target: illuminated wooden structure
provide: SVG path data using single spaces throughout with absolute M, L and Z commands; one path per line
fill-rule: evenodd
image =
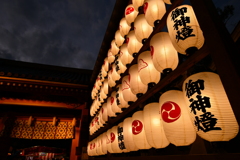
M 218 17 L 216 10 L 212 2 L 208 0 L 190 0 L 190 4 L 193 8 L 205 38 L 205 42 L 202 48 L 197 51 L 189 57 L 179 56 L 180 62 L 178 66 L 175 70 L 161 78 L 160 82 L 150 89 L 133 103 L 126 109 L 115 117 L 109 118 L 108 122 L 105 126 L 89 137 L 90 141 L 94 139 L 114 126 L 123 121 L 128 117 L 132 116 L 134 112 L 141 110 L 145 104 L 154 101 L 161 94 L 171 88 L 181 88 L 184 79 L 186 79 L 188 73 L 192 73 L 208 69 L 218 73 L 220 77 L 230 102 L 238 124 L 240 124 L 240 115 L 238 95 L 240 94 L 240 84 L 239 79 L 240 73 L 240 65 L 236 58 L 239 53 L 237 46 L 233 41 L 223 24 Z M 240 152 L 239 147 L 240 137 L 239 133 L 235 138 L 227 142 L 207 142 L 197 136 L 196 141 L 191 145 L 183 147 L 176 147 L 172 145 L 160 150 L 156 149 L 142 150 L 121 154 L 109 154 L 102 156 L 89 157 L 91 159 L 96 159 L 100 160 L 105 159 L 132 159 L 188 159 L 197 159 L 200 157 L 206 159 L 228 159 L 226 158 L 236 159 L 240 159 Z M 114 36 L 114 32 L 117 30 L 119 22 L 123 17 L 125 7 L 132 3 L 131 0 L 123 2 L 124 1 L 117 1 L 104 38 L 93 73 L 92 78 L 96 79 L 99 69 L 104 59 L 109 48 L 109 45 Z M 166 25 L 167 16 L 171 10 L 183 3 L 183 0 L 174 0 L 161 20 L 135 57 L 131 64 L 122 76 L 123 77 L 128 74 L 129 67 L 137 63 L 137 58 L 139 54 L 149 49 L 149 43 L 151 38 L 157 33 L 163 30 Z M 116 88 L 112 87 L 109 93 L 113 92 Z M 116 85 L 116 86 L 121 83 L 121 78 Z M 225 154 L 219 154 L 223 152 Z

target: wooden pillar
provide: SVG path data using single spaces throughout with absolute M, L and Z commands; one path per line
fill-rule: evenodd
M 87 147 L 89 133 L 88 129 L 89 129 L 88 123 L 89 125 L 88 118 L 89 114 L 89 110 L 87 109 L 82 109 L 82 111 L 80 123 L 76 128 L 75 126 L 75 139 L 72 140 L 71 152 L 70 159 L 71 160 L 81 160 L 82 158 L 87 156 L 83 153 L 83 149 L 86 147 Z

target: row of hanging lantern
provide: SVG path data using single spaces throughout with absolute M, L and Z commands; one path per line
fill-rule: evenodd
M 130 117 L 126 118 L 120 123 L 99 136 L 88 144 L 88 153 L 90 156 L 94 156 L 107 154 L 107 152 L 114 153 L 120 153 L 134 151 L 141 149 L 160 148 L 166 148 L 170 143 L 176 146 L 188 146 L 194 142 L 197 134 L 202 138 L 210 142 L 217 141 L 228 141 L 235 137 L 238 133 L 239 127 L 224 89 L 219 76 L 215 73 L 209 72 L 200 72 L 190 76 L 183 82 L 182 89 L 184 91 L 176 90 L 170 90 L 163 93 L 159 99 L 159 103 L 150 103 L 146 105 L 142 111 L 137 111 Z
M 204 40 L 202 33 L 195 16 L 192 8 L 188 5 L 183 5 L 176 8 L 169 14 L 167 19 L 168 23 L 167 25 L 170 32 L 159 32 L 152 37 L 150 41 L 150 51 L 142 52 L 138 57 L 138 64 L 132 65 L 129 69 L 129 75 L 122 78 L 122 84 L 120 87 L 123 89 L 113 93 L 108 97 L 107 104 L 108 116 L 115 117 L 117 113 L 122 113 L 121 108 L 127 108 L 129 103 L 136 101 L 138 97 L 147 92 L 147 85 L 157 84 L 160 80 L 160 73 L 167 73 L 175 69 L 178 65 L 178 52 L 184 54 L 189 53 L 202 47 Z M 100 109 L 101 105 L 107 98 L 108 90 L 108 86 L 115 87 L 117 81 L 121 78 L 120 74 L 125 72 L 127 68 L 126 65 L 132 62 L 134 54 L 138 53 L 143 44 L 141 42 L 149 36 L 152 32 L 153 20 L 147 20 L 150 14 L 152 19 L 156 13 L 154 20 L 157 21 L 164 15 L 166 11 L 165 6 L 163 1 L 156 0 L 146 0 L 143 6 L 145 14 L 137 16 L 137 11 L 136 6 L 140 7 L 140 2 L 137 6 L 134 2 L 126 7 L 125 12 L 125 17 L 120 22 L 120 27 L 115 34 L 115 38 L 111 43 L 111 47 L 109 51 L 108 56 L 105 60 L 101 70 L 94 86 L 92 94 L 92 98 L 95 99 L 90 110 L 91 117 Z M 134 21 L 134 30 L 130 31 L 130 26 Z M 125 44 L 123 35 L 124 36 L 128 36 Z M 155 8 L 156 12 L 152 13 L 151 8 Z M 138 30 L 141 30 L 142 35 L 138 34 Z M 160 7 L 164 11 L 160 13 Z M 111 70 L 108 70 L 111 63 Z M 185 47 L 183 44 L 182 44 L 184 40 Z M 152 29 L 146 29 L 150 27 Z
M 150 51 L 145 51 L 139 54 L 137 64 L 132 65 L 129 69 L 129 74 L 121 78 L 121 73 L 125 72 L 127 68 L 126 65 L 132 62 L 134 55 L 138 53 L 144 42 L 149 36 L 152 33 L 154 24 L 156 25 L 165 13 L 166 11 L 164 2 L 160 0 L 147 0 L 144 2 L 138 2 L 132 1 L 132 4 L 128 5 L 125 10 L 125 16 L 120 22 L 119 30 L 116 31 L 115 38 L 111 43 L 111 47 L 108 52 L 108 57 L 104 59 L 104 63 L 101 69 L 92 91 L 92 98 L 94 100 L 90 110 L 91 117 L 95 115 L 103 105 L 104 101 L 106 104 L 109 117 L 116 117 L 116 113 L 120 113 L 122 112 L 121 108 L 127 108 L 131 102 L 136 101 L 141 95 L 146 93 L 149 85 L 149 87 L 159 82 L 161 73 L 167 73 L 175 69 L 178 65 L 178 52 L 182 54 L 188 54 L 202 47 L 204 40 L 202 33 L 191 6 L 187 5 L 183 5 L 176 8 L 168 15 L 167 21 L 167 25 L 169 32 L 160 32 L 154 35 L 150 40 Z M 121 84 L 117 87 L 117 91 L 108 96 L 108 87 L 116 87 L 116 81 L 120 80 L 122 78 Z M 143 7 L 145 14 L 138 15 L 138 7 Z M 134 22 L 134 30 L 130 30 L 130 25 Z M 99 112 L 100 116 L 103 113 Z

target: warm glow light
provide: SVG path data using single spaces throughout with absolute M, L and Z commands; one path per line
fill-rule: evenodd
M 138 64 L 134 64 L 136 65 L 132 65 L 129 69 L 129 76 L 130 84 L 130 88 L 133 94 L 137 95 L 140 94 L 145 94 L 147 92 L 148 86 L 142 83 L 138 73 Z
M 145 2 L 143 6 L 144 10 L 144 15 L 145 13 L 146 20 L 150 26 L 151 25 L 153 27 L 157 25 L 154 25 L 159 23 L 159 22 L 162 18 L 166 12 L 166 8 L 164 2 L 161 0 L 145 0 Z
M 234 138 L 238 133 L 239 127 L 227 96 L 226 94 L 219 76 L 215 73 L 209 72 L 200 72 L 190 76 L 184 81 L 183 86 L 183 96 L 187 105 L 188 110 L 190 114 L 192 122 L 195 126 L 198 135 L 202 138 L 206 140 L 211 142 L 216 141 L 228 141 Z
M 119 108 L 117 104 L 116 91 L 113 91 L 111 95 L 111 105 L 112 111 L 116 114 L 117 113 L 121 113 L 122 112 L 121 108 Z
M 114 152 L 112 148 L 112 144 L 111 144 L 115 138 L 114 136 L 116 136 L 112 133 L 112 129 L 108 129 L 106 136 L 107 135 L 106 145 L 107 143 L 107 149 L 109 153 L 114 153 Z
M 119 49 L 117 45 L 116 44 L 115 40 L 112 40 L 111 45 L 111 52 L 113 55 L 117 55 L 119 51 Z
M 145 126 L 143 118 L 143 111 L 139 111 L 135 112 L 132 116 L 132 131 L 133 139 L 135 144 L 138 149 L 150 149 L 151 147 L 148 143 L 146 137 L 145 128 L 144 128 Z
M 127 43 L 126 41 L 127 45 L 127 48 L 130 55 L 132 55 L 137 54 L 143 45 L 143 44 L 138 41 L 135 35 L 134 31 L 130 31 L 128 35 L 127 36 Z
M 138 71 L 140 79 L 143 84 L 148 85 L 150 83 L 152 83 L 157 84 L 160 80 L 161 74 L 155 68 L 152 61 L 152 57 L 150 51 L 144 51 L 146 52 L 142 52 L 138 57 Z
M 120 54 L 119 58 L 122 63 L 122 64 L 126 66 L 126 65 L 131 63 L 133 59 L 132 55 L 130 55 L 127 48 L 127 44 L 125 42 L 120 48 Z
M 171 1 L 172 0 L 162 0 L 167 4 L 172 4 Z
M 117 30 L 115 33 L 115 40 L 117 47 L 120 47 L 123 43 L 125 39 L 124 38 L 120 33 L 120 30 Z
M 114 153 L 122 153 L 122 151 L 119 147 L 118 142 L 118 126 L 113 126 L 111 130 L 112 131 L 111 134 L 111 146 Z
M 124 140 L 124 144 L 127 150 L 130 151 L 137 151 L 138 149 L 135 144 L 133 139 L 132 128 L 132 118 L 130 117 L 125 119 L 124 118 L 123 125 L 123 130 Z
M 156 69 L 160 72 L 168 72 L 169 70 L 171 71 L 177 68 L 178 64 L 178 54 L 172 44 L 168 33 L 166 32 L 161 32 L 156 34 L 152 37 L 152 38 L 150 42 L 150 46 L 153 64 Z
M 125 139 L 126 135 L 124 135 L 123 128 L 123 122 L 122 122 L 120 123 L 119 123 L 117 127 L 118 127 L 117 130 L 117 135 L 118 145 L 122 153 L 123 152 L 129 152 L 126 148 L 125 143 Z
M 182 54 L 186 54 L 186 50 L 188 50 L 189 54 L 191 54 L 192 50 L 200 49 L 203 45 L 204 43 L 204 39 L 203 35 L 202 30 L 201 30 L 194 12 L 192 7 L 189 5 L 183 5 L 176 8 L 171 11 L 167 18 L 167 26 L 171 40 L 173 44 L 173 45 L 178 52 Z
M 117 104 L 119 108 L 128 108 L 129 106 L 127 102 L 127 101 L 124 100 L 122 90 L 122 84 L 119 84 L 116 88 L 117 94 L 116 92 Z
M 144 44 L 146 40 L 149 37 L 153 30 L 153 27 L 149 25 L 145 18 L 144 14 L 141 14 L 137 16 L 134 22 L 134 32 L 136 37 L 139 42 Z
M 112 80 L 116 82 L 117 81 L 121 78 L 120 74 L 116 71 L 120 70 L 118 64 L 117 66 L 114 62 L 114 64 L 112 64 L 112 68 L 110 72 L 111 72 Z
M 159 103 L 150 103 L 145 106 L 143 111 L 144 127 L 148 144 L 152 147 L 157 148 L 164 148 L 168 146 L 169 144 L 169 142 L 167 138 L 166 137 L 163 127 L 162 120 L 160 119 L 159 112 Z
M 108 73 L 108 83 L 110 87 L 114 87 L 116 84 L 114 80 L 112 79 L 113 67 Z
M 108 61 L 110 65 L 112 62 L 114 62 L 115 58 L 115 57 L 111 51 L 111 49 L 109 49 L 108 52 Z
M 195 141 L 196 137 L 196 132 L 194 129 L 193 124 L 190 119 L 186 104 L 183 98 L 183 93 L 182 91 L 174 90 L 169 90 L 171 91 L 164 92 L 161 96 L 159 100 L 160 116 L 162 120 L 164 129 L 166 136 L 170 143 L 174 144 L 176 146 L 186 146 L 191 144 Z
M 112 97 L 108 97 L 107 102 L 107 113 L 109 117 L 116 117 L 116 116 L 112 109 L 112 105 L 113 101 Z
M 133 23 L 138 14 L 138 11 L 133 8 L 135 7 L 131 4 L 130 4 L 126 7 L 125 12 L 125 17 L 128 24 L 129 25 L 131 25 L 132 21 Z
M 123 37 L 128 34 L 131 28 L 130 24 L 129 26 L 128 24 L 125 17 L 121 19 L 119 26 L 120 33 L 122 37 Z
M 123 97 L 126 102 L 135 102 L 137 99 L 136 95 L 132 93 L 131 89 L 130 88 L 130 77 L 128 74 L 126 77 L 125 75 L 122 79 L 122 91 Z

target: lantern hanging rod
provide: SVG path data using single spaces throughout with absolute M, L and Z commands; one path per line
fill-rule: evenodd
M 160 81 L 156 86 L 149 90 L 139 99 L 135 102 L 128 108 L 124 110 L 125 111 L 121 113 L 116 117 L 114 118 L 110 118 L 106 126 L 102 128 L 96 132 L 91 136 L 90 135 L 90 140 L 92 140 L 104 132 L 105 132 L 113 126 L 122 121 L 126 118 L 127 115 L 135 111 L 138 107 L 140 105 L 145 101 L 155 94 L 168 85 L 174 80 L 181 75 L 185 73 L 184 72 L 191 68 L 192 66 L 200 61 L 208 55 L 210 54 L 209 48 L 208 48 L 206 44 L 204 44 L 204 45 L 201 49 L 197 51 L 192 55 L 183 63 L 179 66 L 173 71 L 168 75 L 161 80 Z

